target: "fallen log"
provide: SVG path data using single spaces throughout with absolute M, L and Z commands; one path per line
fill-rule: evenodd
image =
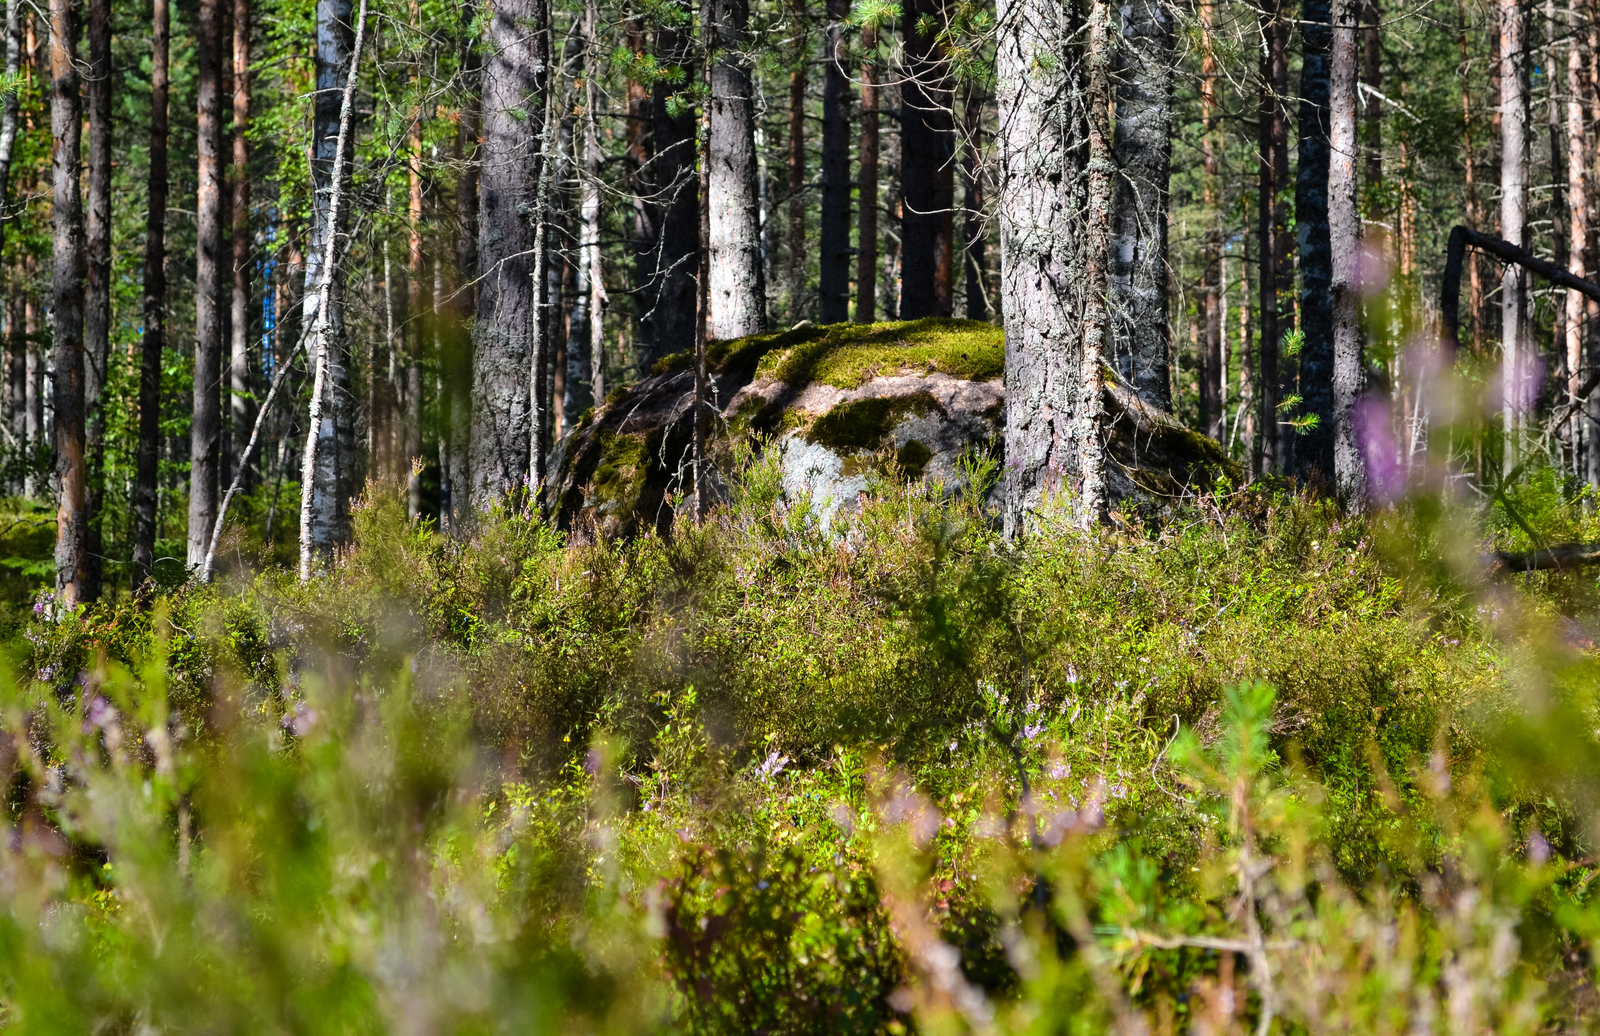
M 1600 563 L 1600 544 L 1575 544 L 1563 544 L 1528 552 L 1514 552 L 1496 551 L 1486 556 L 1488 573 L 1492 576 L 1510 572 L 1524 572 L 1560 569 Z

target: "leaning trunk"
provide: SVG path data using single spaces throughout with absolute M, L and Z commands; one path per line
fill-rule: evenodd
M 709 153 L 707 157 L 708 253 L 706 321 L 708 338 L 720 340 L 742 337 L 764 331 L 765 288 L 760 246 L 760 228 L 754 136 L 754 95 L 748 55 L 748 0 L 710 0 L 706 8 L 711 20 L 706 29 L 712 51 L 710 76 Z
M 55 472 L 60 481 L 55 558 L 57 603 L 68 610 L 87 602 L 88 555 L 87 471 L 84 437 L 84 280 L 83 217 L 80 187 L 81 107 L 76 47 L 77 25 L 71 0 L 52 0 L 50 7 L 51 124 L 54 145 L 52 165 L 53 339 L 53 396 L 56 459 Z
M 1331 13 L 1329 0 L 1305 0 L 1301 11 L 1305 20 L 1300 113 L 1299 164 L 1295 203 L 1300 267 L 1300 324 L 1303 335 L 1300 357 L 1300 386 L 1304 414 L 1316 420 L 1295 443 L 1295 471 L 1303 479 L 1331 476 L 1334 470 L 1334 332 L 1332 303 L 1333 265 L 1330 236 L 1330 81 Z M 1349 164 L 1348 155 L 1337 160 Z
M 1167 223 L 1171 141 L 1173 25 L 1163 0 L 1132 0 L 1122 8 L 1122 67 L 1116 81 L 1116 121 L 1113 147 L 1116 166 L 1111 307 L 1114 325 L 1109 356 L 1143 401 L 1166 411 L 1171 409 L 1167 307 Z
M 1333 406 L 1333 472 L 1338 495 L 1346 506 L 1359 509 L 1366 495 L 1366 477 L 1355 426 L 1355 406 L 1363 385 L 1364 370 L 1360 330 L 1360 220 L 1356 203 L 1356 0 L 1334 0 L 1329 97 L 1329 168 L 1327 184 L 1327 212 L 1330 249 L 1333 332 L 1332 402 Z
M 536 418 L 532 412 L 538 393 L 529 376 L 535 360 L 539 297 L 534 256 L 539 244 L 531 212 L 537 212 L 537 188 L 545 158 L 541 149 L 547 104 L 549 44 L 546 10 L 541 0 L 510 0 L 495 6 L 488 24 L 488 51 L 482 75 L 482 141 L 479 148 L 480 202 L 477 262 L 484 275 L 478 285 L 472 382 L 469 486 L 455 489 L 467 492 L 470 510 L 481 513 L 523 488 L 529 473 Z
M 167 201 L 168 83 L 169 17 L 168 0 L 153 0 L 148 191 L 142 310 L 144 330 L 140 349 L 138 439 L 134 499 L 133 586 L 138 589 L 153 575 L 157 517 L 158 466 L 160 446 L 160 395 L 166 311 L 165 251 L 164 236 Z

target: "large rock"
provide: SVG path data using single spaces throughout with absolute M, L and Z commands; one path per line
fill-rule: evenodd
M 979 322 L 929 319 L 907 322 L 798 327 L 786 332 L 715 343 L 708 348 L 714 410 L 712 456 L 720 471 L 732 464 L 736 443 L 754 441 L 777 453 L 784 495 L 792 501 L 808 497 L 825 525 L 839 509 L 854 509 L 874 478 L 938 479 L 950 492 L 963 485 L 973 455 L 999 458 L 1004 416 L 1004 337 L 1001 328 Z M 662 360 L 651 377 L 615 393 L 556 446 L 547 498 L 562 527 L 589 523 L 608 536 L 630 536 L 650 526 L 665 534 L 674 518 L 674 501 L 690 492 L 693 379 L 688 353 Z M 1217 468 L 1237 474 L 1215 442 L 1186 428 L 1168 415 L 1143 405 L 1115 380 L 1108 385 L 1110 480 L 1114 497 L 1173 497 L 1209 478 Z

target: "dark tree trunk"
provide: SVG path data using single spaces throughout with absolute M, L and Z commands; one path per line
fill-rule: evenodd
M 901 295 L 898 315 L 902 319 L 952 315 L 953 187 L 954 137 L 951 110 L 951 73 L 935 39 L 918 31 L 917 25 L 925 14 L 939 20 L 944 14 L 939 0 L 913 0 L 905 6 L 904 31 L 908 63 L 907 76 L 901 87 L 901 177 L 903 209 L 901 232 Z
M 1073 217 L 1087 205 L 1082 177 L 1084 129 L 1069 104 L 1081 98 L 1074 40 L 1081 28 L 1067 8 L 1046 0 L 1002 0 L 998 6 L 997 74 L 999 189 L 996 208 L 1000 227 L 1002 309 L 1005 321 L 1005 422 L 1004 525 L 1008 535 L 1022 534 L 1045 497 L 1071 485 L 1081 472 L 1078 458 L 1081 365 L 1078 278 L 1082 276 L 1080 235 Z
M 877 82 L 877 31 L 870 27 L 863 27 L 861 42 L 864 56 L 861 67 L 860 135 L 858 145 L 858 187 L 859 201 L 856 306 L 855 319 L 859 322 L 871 322 L 875 319 L 878 272 L 879 144 L 879 88 Z
M 700 231 L 701 205 L 695 159 L 696 110 L 686 107 L 674 114 L 670 102 L 676 90 L 671 84 L 658 81 L 653 88 L 654 130 L 656 149 L 655 196 L 660 207 L 659 239 L 655 245 L 653 278 L 644 288 L 640 327 L 642 362 L 647 367 L 667 355 L 692 349 L 695 335 L 696 283 Z M 656 35 L 660 62 L 684 70 L 683 83 L 693 83 L 700 79 L 692 61 L 693 38 L 674 29 L 662 28 Z
M 56 462 L 55 471 L 60 483 L 55 557 L 57 598 L 60 606 L 69 610 L 87 601 L 88 525 L 84 414 L 84 231 L 80 183 L 81 117 L 80 84 L 76 50 L 77 24 L 71 0 L 51 0 L 50 11 L 51 124 L 54 144 L 52 165 L 53 337 L 54 356 L 53 393 Z
M 102 578 L 100 513 L 103 495 L 102 461 L 105 420 L 102 399 L 106 377 L 111 321 L 111 266 L 112 81 L 110 0 L 90 0 L 88 33 L 89 53 L 87 92 L 89 135 L 87 182 L 85 315 L 84 319 L 84 397 L 88 482 L 86 503 L 89 525 L 87 536 L 83 600 L 96 600 L 100 595 Z
M 1365 470 L 1354 426 L 1354 406 L 1362 388 L 1364 372 L 1360 331 L 1360 221 L 1356 201 L 1356 0 L 1334 0 L 1329 99 L 1329 171 L 1327 183 L 1327 208 L 1330 239 L 1333 334 L 1332 376 L 1333 416 L 1333 471 L 1339 496 L 1347 506 L 1360 507 L 1366 492 Z
M 133 583 L 137 589 L 153 575 L 155 538 L 157 532 L 158 466 L 161 441 L 160 426 L 160 394 L 166 318 L 165 217 L 167 202 L 169 0 L 153 0 L 148 191 L 142 310 L 144 329 L 140 350 L 138 440 L 134 494 Z
M 196 320 L 190 452 L 190 491 L 186 563 L 192 568 L 202 565 L 217 517 L 221 432 L 220 396 L 222 387 L 224 259 L 224 204 L 222 143 L 223 0 L 200 0 L 197 28 L 197 225 L 195 303 Z
M 457 179 L 455 203 L 454 272 L 447 291 L 441 263 L 435 266 L 435 287 L 441 330 L 437 337 L 440 375 L 441 526 L 452 533 L 461 531 L 470 508 L 469 475 L 471 432 L 472 339 L 468 330 L 477 308 L 477 288 L 479 161 L 480 150 L 481 72 L 475 47 L 467 46 L 462 77 L 468 99 L 463 106 L 454 144 L 454 156 L 461 171 Z
M 963 152 L 962 163 L 964 224 L 962 231 L 962 250 L 965 275 L 965 310 L 968 319 L 989 321 L 991 314 L 985 281 L 987 261 L 984 212 L 985 208 L 984 184 L 979 159 L 983 147 L 982 117 L 986 102 L 984 92 L 975 84 L 968 84 L 963 100 Z
M 1207 226 L 1202 257 L 1202 292 L 1199 300 L 1202 343 L 1199 377 L 1199 409 L 1201 424 L 1207 435 L 1225 442 L 1228 425 L 1227 415 L 1226 334 L 1223 305 L 1226 276 L 1223 264 L 1222 187 L 1219 175 L 1217 130 L 1217 84 L 1218 74 L 1214 37 L 1215 7 L 1213 0 L 1201 0 L 1200 15 L 1202 56 L 1199 88 L 1202 113 L 1202 154 L 1203 196 Z
M 529 373 L 537 361 L 536 325 L 541 294 L 534 256 L 539 244 L 534 222 L 545 217 L 538 209 L 550 56 L 547 10 L 541 0 L 513 0 L 496 6 L 488 23 L 486 60 L 482 75 L 482 142 L 479 149 L 480 201 L 477 263 L 482 274 L 478 289 L 472 383 L 469 499 L 471 511 L 481 512 L 523 488 L 529 475 L 535 428 Z
M 806 283 L 807 265 L 806 216 L 807 185 L 806 174 L 805 101 L 808 73 L 807 35 L 801 33 L 789 79 L 789 106 L 787 172 L 787 238 L 788 266 L 786 277 L 788 320 L 792 323 L 807 317 L 810 299 Z
M 232 466 L 245 463 L 244 454 L 255 420 L 251 358 L 251 272 L 250 181 L 248 133 L 250 118 L 250 0 L 232 0 L 232 109 L 233 121 L 231 194 L 232 268 L 229 383 L 230 416 L 230 463 L 224 477 L 226 483 L 232 482 Z M 243 487 L 247 490 L 253 483 L 247 470 Z
M 850 11 L 849 0 L 827 0 L 828 25 L 825 32 L 823 120 L 821 170 L 822 190 L 819 242 L 819 314 L 821 323 L 829 324 L 847 321 L 849 308 L 851 183 L 850 178 L 850 76 L 843 63 L 846 57 L 844 30 Z
M 660 226 L 660 206 L 656 191 L 654 120 L 651 93 L 644 83 L 631 78 L 626 81 L 627 115 L 624 158 L 626 165 L 629 208 L 627 222 L 635 311 L 640 317 L 656 276 L 655 256 Z M 629 53 L 645 53 L 644 29 L 641 18 L 635 15 L 624 22 L 625 44 Z M 639 320 L 636 327 L 635 357 L 627 357 L 641 377 L 649 375 L 652 361 L 645 362 L 646 351 L 643 341 L 643 321 Z
M 705 30 L 711 49 L 709 131 L 707 170 L 708 297 L 706 307 L 707 337 L 719 340 L 742 337 L 765 330 L 765 288 L 761 254 L 757 166 L 754 141 L 754 100 L 748 53 L 748 0 L 709 0 L 706 8 L 710 21 Z
M 1108 356 L 1143 401 L 1164 410 L 1171 410 L 1167 300 L 1168 183 L 1170 170 L 1173 33 L 1171 18 L 1162 0 L 1131 0 L 1122 7 L 1122 66 L 1116 79 L 1116 122 L 1113 144 L 1116 167 L 1111 278 L 1112 332 Z
M 1333 275 L 1329 222 L 1329 144 L 1330 50 L 1332 40 L 1330 0 L 1302 0 L 1304 48 L 1300 91 L 1301 95 L 1298 178 L 1296 188 L 1296 213 L 1300 274 L 1300 320 L 1303 337 L 1300 358 L 1300 392 L 1303 398 L 1302 413 L 1316 418 L 1318 423 L 1297 438 L 1294 469 L 1302 480 L 1318 475 L 1331 480 L 1334 469 L 1334 330 L 1331 292 Z
M 1280 0 L 1270 0 L 1261 11 L 1261 31 L 1266 44 L 1260 68 L 1258 214 L 1258 260 L 1261 264 L 1260 293 L 1259 350 L 1256 378 L 1259 435 L 1254 470 L 1260 474 L 1279 470 L 1279 348 L 1281 335 L 1288 329 L 1281 323 L 1280 256 L 1287 256 L 1287 242 L 1284 238 L 1285 212 L 1279 197 L 1286 184 L 1286 129 L 1282 101 L 1283 87 L 1286 80 L 1285 28 Z

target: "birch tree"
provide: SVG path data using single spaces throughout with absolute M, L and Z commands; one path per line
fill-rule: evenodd
M 1515 245 L 1524 246 L 1527 198 L 1526 138 L 1527 86 L 1523 68 L 1523 17 L 1519 0 L 1498 0 L 1501 170 L 1501 238 Z M 1509 475 L 1520 463 L 1525 409 L 1531 401 L 1533 357 L 1523 341 L 1526 330 L 1525 297 L 1525 272 L 1518 263 L 1506 263 L 1501 274 L 1501 328 L 1503 471 Z
M 755 102 L 750 66 L 747 0 L 707 0 L 705 33 L 710 63 L 710 87 L 706 191 L 708 237 L 706 335 L 712 339 L 732 339 L 765 330 L 765 288 L 761 249 L 754 129 Z
M 1365 470 L 1355 427 L 1355 406 L 1363 386 L 1364 370 L 1360 323 L 1360 221 L 1356 201 L 1357 114 L 1356 109 L 1356 0 L 1333 0 L 1333 22 L 1329 84 L 1329 163 L 1327 205 L 1331 264 L 1332 334 L 1333 473 L 1338 494 L 1347 506 L 1360 507 L 1366 492 Z

